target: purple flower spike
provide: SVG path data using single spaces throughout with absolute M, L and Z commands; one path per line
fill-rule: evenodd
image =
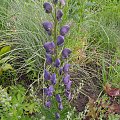
M 57 20 L 60 21 L 63 15 L 63 12 L 60 10 L 58 10 L 57 13 Z
M 70 80 L 70 75 L 67 74 L 63 79 L 64 86 L 65 85 L 67 85 Z
M 46 107 L 50 108 L 51 104 L 51 102 L 50 101 L 46 101 L 45 104 Z
M 51 77 L 49 72 L 46 70 L 44 70 L 44 79 L 46 80 L 50 80 Z
M 69 90 L 71 89 L 72 80 L 71 82 L 70 80 L 66 86 L 66 89 Z
M 64 73 L 68 73 L 70 66 L 70 64 L 66 63 L 63 68 Z
M 60 0 L 60 4 L 64 6 L 65 4 L 65 0 Z
M 50 22 L 47 21 L 42 24 L 45 30 L 47 31 L 51 31 L 53 27 L 53 24 Z
M 55 46 L 54 42 L 46 42 L 44 45 L 44 47 L 47 53 L 52 54 L 54 54 Z
M 57 45 L 62 45 L 64 42 L 64 36 L 59 35 L 57 38 Z
M 59 94 L 57 94 L 56 97 L 57 102 L 60 103 L 62 102 L 62 100 Z
M 56 83 L 56 74 L 54 74 L 56 73 L 52 74 L 51 79 L 52 84 L 55 85 Z
M 61 67 L 59 71 L 59 74 L 62 75 L 63 68 Z
M 60 59 L 56 59 L 54 65 L 55 67 L 59 67 L 60 65 Z
M 58 106 L 59 110 L 61 110 L 63 109 L 63 107 L 62 103 L 59 103 L 59 108 Z
M 43 8 L 44 7 L 46 13 L 51 13 L 52 11 L 52 7 L 50 3 L 46 2 L 43 4 Z
M 71 50 L 67 48 L 64 48 L 62 52 L 62 55 L 63 59 L 68 58 L 68 56 L 71 54 Z
M 48 65 L 52 64 L 52 59 L 51 55 L 47 54 L 46 55 L 46 62 Z
M 57 120 L 60 118 L 60 114 L 59 113 L 55 113 L 55 116 Z
M 68 25 L 63 26 L 60 30 L 60 34 L 63 36 L 67 34 L 70 28 Z

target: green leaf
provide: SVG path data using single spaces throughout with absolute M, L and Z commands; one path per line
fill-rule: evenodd
M 0 55 L 2 55 L 10 51 L 11 49 L 11 47 L 10 46 L 6 46 L 2 48 L 0 52 Z
M 6 64 L 2 67 L 3 71 L 12 70 L 13 70 L 12 66 L 10 64 Z
M 1 76 L 3 72 L 2 68 L 0 68 L 0 76 Z

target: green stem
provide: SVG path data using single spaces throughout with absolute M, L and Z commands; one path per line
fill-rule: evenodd
M 54 25 L 54 41 L 56 48 L 55 50 L 56 54 L 56 60 L 58 55 L 57 52 L 57 16 L 56 18 L 57 14 L 57 9 L 55 4 L 55 12 Z

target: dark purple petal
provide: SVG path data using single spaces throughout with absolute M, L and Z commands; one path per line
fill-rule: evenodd
M 50 80 L 51 77 L 49 72 L 46 70 L 44 70 L 44 79 L 46 80 Z
M 68 90 L 72 89 L 71 88 L 72 81 L 69 81 L 66 86 L 66 89 Z
M 60 0 L 60 4 L 64 6 L 65 4 L 65 0 Z
M 62 100 L 59 94 L 57 94 L 56 97 L 57 102 L 60 103 L 62 102 Z
M 70 80 L 70 75 L 68 73 L 63 79 L 64 86 L 65 85 L 67 85 Z
M 54 74 L 56 73 L 52 74 L 51 79 L 52 84 L 55 85 L 56 83 L 56 74 Z
M 58 106 L 59 110 L 61 110 L 63 109 L 63 107 L 62 103 L 59 103 L 59 108 Z
M 46 42 L 44 45 L 44 47 L 47 53 L 52 54 L 54 54 L 55 46 L 54 42 Z
M 64 41 L 64 36 L 59 35 L 57 38 L 57 45 L 63 45 Z
M 51 13 L 52 11 L 52 7 L 50 3 L 46 2 L 43 4 L 43 8 L 44 7 L 46 13 Z
M 46 107 L 50 108 L 51 104 L 51 102 L 50 101 L 46 101 L 45 104 Z
M 52 64 L 52 59 L 51 55 L 47 54 L 46 55 L 46 62 L 48 65 Z
M 59 74 L 62 75 L 63 67 L 61 67 L 59 71 Z
M 68 58 L 71 53 L 71 50 L 67 48 L 64 48 L 62 52 L 62 58 Z
M 59 67 L 60 65 L 60 59 L 56 59 L 54 65 L 55 67 Z
M 53 24 L 50 22 L 47 21 L 42 24 L 45 30 L 47 31 L 51 31 L 53 27 Z
M 64 73 L 68 73 L 69 72 L 70 64 L 66 63 L 63 68 Z
M 70 28 L 68 25 L 63 26 L 60 30 L 60 34 L 63 36 L 67 34 Z
M 57 20 L 60 21 L 63 15 L 63 12 L 60 10 L 58 10 L 57 13 Z
M 55 118 L 58 120 L 60 118 L 60 114 L 59 113 L 55 113 Z

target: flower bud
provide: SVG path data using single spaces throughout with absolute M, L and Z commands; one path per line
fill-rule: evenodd
M 57 94 L 56 97 L 57 102 L 60 103 L 62 102 L 62 100 L 59 94 Z
M 68 32 L 70 28 L 68 25 L 63 26 L 60 30 L 60 34 L 63 36 L 65 36 Z
M 51 55 L 47 54 L 46 55 L 46 62 L 48 65 L 52 64 L 52 59 Z
M 55 116 L 57 120 L 60 118 L 60 114 L 59 113 L 55 113 Z
M 63 107 L 62 103 L 59 103 L 59 108 L 58 106 L 59 110 L 61 110 L 63 109 Z
M 64 36 L 59 35 L 57 38 L 57 45 L 62 45 L 64 42 Z
M 59 74 L 62 75 L 63 67 L 61 67 L 59 71 Z
M 52 7 L 50 3 L 46 2 L 43 4 L 43 8 L 44 7 L 46 13 L 51 13 L 52 11 Z
M 69 72 L 70 64 L 66 63 L 63 68 L 64 73 L 68 73 Z
M 65 4 L 65 0 L 60 0 L 60 3 L 63 7 Z
M 57 20 L 60 21 L 63 15 L 63 12 L 60 10 L 58 10 L 57 13 Z
M 46 101 L 45 104 L 46 107 L 50 108 L 51 104 L 51 102 L 50 101 Z
M 46 70 L 44 70 L 44 79 L 46 80 L 50 80 L 51 77 L 49 72 Z
M 56 73 L 52 74 L 51 79 L 52 84 L 55 85 L 56 83 L 56 74 L 54 74 Z
M 54 42 L 46 42 L 44 45 L 44 47 L 47 53 L 52 54 L 54 54 L 55 46 Z
M 68 58 L 68 57 L 71 53 L 72 51 L 69 49 L 68 48 L 64 48 L 62 52 L 62 58 L 65 59 L 63 58 Z
M 65 85 L 67 85 L 70 80 L 70 75 L 67 74 L 63 79 L 64 86 Z
M 47 31 L 51 31 L 53 27 L 53 24 L 50 22 L 47 21 L 42 24 L 45 30 Z M 50 33 L 49 32 L 49 34 L 50 34 Z
M 60 65 L 60 59 L 56 59 L 54 65 L 55 67 L 59 67 Z

